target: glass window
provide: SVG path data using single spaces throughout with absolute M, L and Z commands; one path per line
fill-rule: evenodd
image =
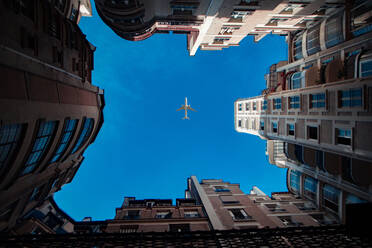
M 234 220 L 241 220 L 248 219 L 252 219 L 252 217 L 247 214 L 244 210 L 245 209 L 229 209 L 230 214 Z
M 337 213 L 338 213 L 338 209 L 340 192 L 339 190 L 329 185 L 325 184 L 323 188 L 323 202 L 324 206 Z
M 295 125 L 293 124 L 289 124 L 287 125 L 288 129 L 288 135 L 293 136 L 294 136 L 295 132 Z
M 294 89 L 303 88 L 305 87 L 305 75 L 306 71 L 303 71 L 294 73 L 293 74 L 291 77 L 290 84 L 290 89 Z
M 303 58 L 302 49 L 302 38 L 303 36 L 301 35 L 299 36 L 297 36 L 294 40 L 294 58 L 295 60 L 299 60 L 299 59 Z
M 63 132 L 61 138 L 60 142 L 50 162 L 48 163 L 52 163 L 57 161 L 63 154 L 67 148 L 72 138 L 75 131 L 78 120 L 74 119 L 76 120 L 66 120 Z
M 242 120 L 238 120 L 238 126 L 241 127 L 242 127 Z
M 134 220 L 135 219 L 139 219 L 140 217 L 140 210 L 128 210 L 126 216 L 124 216 L 124 219 Z
M 229 192 L 231 191 L 227 188 L 223 186 L 214 186 L 215 190 L 215 192 Z
M 242 111 L 242 104 L 240 104 L 242 103 L 238 104 L 238 110 L 241 111 Z
M 290 109 L 299 109 L 300 107 L 300 96 L 290 96 L 289 99 L 289 105 Z
M 325 30 L 326 47 L 329 48 L 334 46 L 342 42 L 343 40 L 342 21 L 342 15 L 336 17 L 330 18 L 326 21 Z
M 253 110 L 256 110 L 257 108 L 257 104 L 254 100 L 253 105 Z
M 364 2 L 355 8 L 352 9 L 351 14 L 351 30 L 355 38 L 356 37 L 365 34 L 372 31 L 372 24 L 370 21 L 371 12 L 372 8 L 372 2 L 370 1 L 364 1 Z
M 337 128 L 336 131 L 336 140 L 337 144 L 347 145 L 349 146 L 351 145 L 351 141 L 352 133 L 351 129 L 341 129 Z
M 311 94 L 310 97 L 310 108 L 324 108 L 325 106 L 325 93 L 319 93 L 317 94 Z
M 308 133 L 307 136 L 308 134 L 308 139 L 313 139 L 317 140 L 318 138 L 318 129 L 317 127 L 309 126 L 307 128 Z
M 266 110 L 267 108 L 267 100 L 264 100 L 262 103 L 262 110 Z
M 185 211 L 184 213 L 184 217 L 187 218 L 196 218 L 200 217 L 198 211 L 196 210 L 192 210 L 194 211 Z
M 264 131 L 263 130 L 265 129 L 265 126 L 264 121 L 260 121 L 260 130 Z
M 290 184 L 291 188 L 297 192 L 299 192 L 300 188 L 300 181 L 301 173 L 297 171 L 291 170 L 290 175 Z
M 0 169 L 4 168 L 9 163 L 21 142 L 21 135 L 25 128 L 25 125 L 19 124 L 12 124 L 10 125 L 5 125 L 0 127 Z
M 312 55 L 320 51 L 320 42 L 319 37 L 320 31 L 320 27 L 319 25 L 315 27 L 308 30 L 307 37 L 307 51 L 308 55 Z
M 339 91 L 339 106 L 342 107 L 357 107 L 362 106 L 362 89 L 360 88 L 352 89 L 341 91 Z
M 57 127 L 57 121 L 42 121 L 40 124 L 38 132 L 34 142 L 32 150 L 28 156 L 23 170 L 20 175 L 24 175 L 33 172 L 36 167 L 40 162 L 48 147 L 54 135 L 55 131 Z
M 276 122 L 272 122 L 272 131 L 273 133 L 277 133 L 278 131 L 278 123 Z
M 367 77 L 372 76 L 372 59 L 368 60 L 361 60 L 360 65 L 360 76 L 363 77 Z
M 273 108 L 276 109 L 281 109 L 281 98 L 277 98 L 273 99 Z
M 171 218 L 172 214 L 170 211 L 160 211 L 162 212 L 157 212 L 155 218 L 162 219 L 164 219 Z
M 71 153 L 72 154 L 76 152 L 78 150 L 84 145 L 89 138 L 93 130 L 94 121 L 93 118 L 86 118 L 84 122 L 82 131 L 81 132 L 79 138 L 74 147 Z
M 304 164 L 303 157 L 303 146 L 299 145 L 296 144 L 294 147 L 294 153 L 297 160 L 299 162 L 302 164 Z
M 346 200 L 346 204 L 361 203 L 366 203 L 369 201 L 360 198 L 352 194 L 348 194 Z
M 312 199 L 316 199 L 317 189 L 317 180 L 314 179 L 310 177 L 306 177 L 304 181 L 304 194 L 310 198 Z
M 250 108 L 250 103 L 246 103 L 245 106 L 246 106 L 246 110 L 247 112 Z

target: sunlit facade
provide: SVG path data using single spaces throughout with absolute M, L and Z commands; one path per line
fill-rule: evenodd
M 259 0 L 255 1 L 247 0 L 203 0 L 183 1 L 137 0 L 117 1 L 95 0 L 98 13 L 104 22 L 117 34 L 127 40 L 137 41 L 145 39 L 156 33 L 164 33 L 187 34 L 187 45 L 190 55 L 194 55 L 198 49 L 205 50 L 220 50 L 232 46 L 237 46 L 248 35 L 254 36 L 254 41 L 258 41 L 268 34 L 287 35 L 288 32 L 296 30 L 304 30 L 309 22 L 325 17 L 331 12 L 343 6 L 343 1 L 281 1 Z
M 372 7 L 371 1 L 356 1 L 353 6 L 347 3 L 345 7 L 314 23 L 305 30 L 290 33 L 288 37 L 289 54 L 288 62 L 283 61 L 270 67 L 270 71 L 265 77 L 267 86 L 260 96 L 236 100 L 235 105 L 235 128 L 238 132 L 254 134 L 269 141 L 271 163 L 290 168 L 288 178 L 299 178 L 300 183 L 295 183 L 296 188 L 289 185 L 289 189 L 313 201 L 316 205 L 333 213 L 343 222 L 345 215 L 345 203 L 372 201 L 372 145 L 371 141 L 372 121 L 370 93 L 372 89 L 372 59 L 371 55 L 372 39 L 370 14 Z M 334 199 L 331 204 L 327 197 Z M 274 142 L 277 149 L 273 149 Z

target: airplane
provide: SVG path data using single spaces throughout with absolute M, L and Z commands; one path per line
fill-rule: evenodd
M 181 119 L 185 120 L 186 119 L 190 119 L 187 115 L 187 110 L 191 110 L 196 112 L 196 110 L 194 110 L 194 109 L 190 107 L 191 106 L 187 104 L 187 97 L 185 97 L 185 104 L 180 107 L 182 108 L 177 109 L 177 111 L 184 110 L 185 110 L 185 116 Z

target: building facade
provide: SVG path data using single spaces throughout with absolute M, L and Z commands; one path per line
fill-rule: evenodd
M 255 1 L 249 0 L 190 0 L 186 1 L 174 0 L 163 1 L 159 0 L 139 0 L 117 1 L 95 0 L 98 13 L 104 22 L 117 34 L 127 40 L 137 41 L 145 39 L 156 33 L 174 33 L 187 35 L 187 45 L 190 55 L 194 55 L 199 48 L 203 50 L 220 50 L 232 46 L 238 46 L 241 40 L 248 35 L 254 36 L 254 40 L 258 41 L 268 34 L 287 35 L 288 32 L 296 30 L 304 30 L 308 23 L 328 15 L 333 11 L 344 6 L 344 1 L 317 1 L 310 0 L 306 1 L 260 0 Z
M 314 23 L 303 31 L 291 32 L 288 37 L 289 54 L 288 62 L 284 61 L 270 67 L 270 71 L 265 77 L 267 86 L 260 96 L 236 100 L 235 105 L 235 129 L 239 132 L 252 134 L 268 140 L 269 160 L 280 167 L 288 167 L 288 189 L 311 200 L 319 207 L 332 213 L 344 222 L 345 217 L 345 204 L 359 202 L 372 201 L 372 114 L 371 110 L 372 74 L 372 52 L 372 23 L 369 17 L 372 7 L 371 1 L 346 2 L 345 7 Z
M 188 179 L 188 188 L 185 196 L 194 198 L 204 206 L 204 209 L 214 230 L 247 229 L 276 228 L 307 226 L 318 226 L 326 224 L 334 224 L 338 223 L 337 219 L 316 208 L 314 204 L 307 200 L 301 198 L 290 192 L 284 192 L 274 193 L 269 197 L 256 187 L 251 190 L 250 194 L 244 194 L 240 189 L 239 184 L 234 184 L 220 180 L 202 180 L 200 183 L 194 175 Z
M 15 225 L 17 220 L 42 203 L 48 196 L 61 189 L 64 184 L 71 182 L 84 159 L 83 152 L 95 139 L 103 123 L 103 110 L 104 104 L 103 91 L 92 84 L 93 56 L 96 47 L 89 43 L 77 25 L 78 17 L 88 13 L 75 13 L 75 17 L 70 16 L 77 1 L 20 1 L 1 1 L 0 6 L 0 73 L 2 80 L 0 87 L 0 231 L 7 230 Z M 84 6 L 90 1 L 80 1 L 80 9 L 90 9 Z

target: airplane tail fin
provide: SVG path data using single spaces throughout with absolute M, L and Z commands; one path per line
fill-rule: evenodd
M 184 117 L 182 118 L 183 120 L 188 119 L 189 120 L 191 118 L 187 117 Z

